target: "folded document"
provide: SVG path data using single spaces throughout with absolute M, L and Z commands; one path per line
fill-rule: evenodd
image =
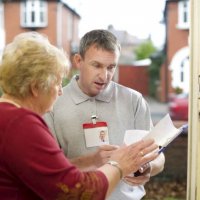
M 167 115 L 158 122 L 151 130 L 152 131 L 138 130 L 127 130 L 124 137 L 124 143 L 128 145 L 132 143 L 134 143 L 142 139 L 146 140 L 144 139 L 152 138 L 154 139 L 156 144 L 160 147 L 160 152 L 180 134 L 181 134 L 186 127 L 188 125 L 181 126 L 180 128 L 176 128 L 173 124 L 173 123 L 168 113 Z

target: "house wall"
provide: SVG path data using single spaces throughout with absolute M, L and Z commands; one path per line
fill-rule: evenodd
M 16 35 L 22 32 L 23 31 L 21 27 L 19 26 L 20 24 L 20 4 L 17 2 L 11 2 L 7 1 L 9 2 L 4 3 L 4 10 L 5 18 L 4 16 L 5 22 L 4 21 L 5 33 L 5 42 L 6 44 L 10 42 L 11 42 L 15 35 Z
M 4 3 L 5 23 L 4 21 L 5 27 L 5 42 L 6 44 L 12 41 L 14 37 L 18 34 L 22 32 L 31 31 L 36 31 L 40 33 L 44 34 L 48 36 L 48 38 L 53 45 L 61 47 L 69 54 L 71 53 L 71 46 L 72 42 L 78 44 L 79 40 L 78 35 L 78 29 L 79 17 L 74 14 L 66 7 L 62 4 L 60 19 L 58 19 L 58 4 L 61 2 L 55 1 L 48 1 L 48 23 L 47 27 L 41 28 L 29 29 L 31 28 L 24 28 L 20 26 L 20 1 L 7 1 Z M 72 38 L 69 38 L 68 31 L 69 27 L 68 26 L 68 21 L 70 15 L 72 19 Z M 58 29 L 58 21 L 60 21 L 60 29 Z M 61 38 L 59 45 L 58 42 L 58 37 Z
M 48 1 L 48 23 L 47 27 L 43 28 L 36 29 L 37 32 L 42 33 L 48 36 L 48 37 L 50 41 L 53 45 L 57 45 L 57 32 L 56 34 L 57 26 L 57 2 L 53 1 Z
M 123 65 L 119 65 L 118 68 L 118 83 L 128 87 L 136 90 L 143 94 L 144 96 L 148 96 L 149 94 L 149 79 L 148 70 L 148 66 L 139 66 Z
M 63 6 L 62 9 L 62 39 L 63 45 L 68 53 L 73 51 L 72 46 L 73 45 L 74 45 L 78 46 L 79 42 L 78 33 L 78 28 L 79 18 L 72 13 Z M 70 24 L 71 23 L 73 24 Z
M 162 102 L 168 102 L 168 101 L 170 94 L 174 92 L 171 82 L 172 82 L 172 78 L 170 68 L 170 64 L 174 55 L 176 54 L 176 52 L 183 48 L 183 47 L 188 46 L 188 40 L 189 30 L 179 29 L 177 28 L 178 22 L 178 1 L 167 1 L 166 4 L 166 53 L 166 57 L 165 61 L 161 67 L 160 74 L 160 85 L 158 89 L 158 99 Z
M 13 38 L 18 34 L 22 32 L 31 31 L 36 31 L 43 34 L 48 35 L 48 37 L 52 44 L 56 45 L 56 31 L 55 33 L 56 27 L 56 2 L 51 1 L 49 2 L 48 3 L 48 26 L 44 28 L 35 28 L 37 29 L 24 28 L 20 26 L 20 3 L 16 1 L 11 1 L 13 2 L 7 1 L 9 2 L 4 3 L 5 15 L 5 28 L 6 40 L 6 44 L 12 41 Z
M 176 27 L 178 23 L 178 3 L 176 2 L 171 2 L 167 4 L 168 14 L 168 20 L 167 35 L 168 41 L 167 49 L 167 53 L 169 61 L 171 61 L 173 56 L 174 56 L 175 52 L 182 48 L 186 46 L 188 46 L 188 37 L 189 31 L 187 30 L 179 29 Z

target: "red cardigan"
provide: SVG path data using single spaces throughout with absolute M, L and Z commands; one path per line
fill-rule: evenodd
M 46 124 L 40 116 L 28 110 L 22 108 L 18 108 L 8 103 L 0 103 L 0 199 L 11 200 L 37 200 L 41 199 L 52 200 L 74 199 L 92 200 L 101 200 L 105 199 L 105 195 L 108 188 L 108 183 L 104 174 L 99 171 L 83 173 L 67 160 L 51 134 Z

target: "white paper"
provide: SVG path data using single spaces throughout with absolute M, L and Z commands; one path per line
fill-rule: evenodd
M 155 125 L 149 133 L 149 131 L 141 130 L 128 130 L 125 132 L 124 143 L 128 145 L 136 142 L 142 139 L 154 138 L 156 144 L 162 147 L 165 147 L 172 141 L 181 133 L 182 129 L 181 128 L 177 129 L 174 125 L 168 113 L 164 118 L 163 118 Z
M 124 143 L 127 145 L 129 145 L 133 143 L 137 142 L 145 137 L 149 132 L 150 131 L 142 130 L 127 130 L 125 133 L 124 139 Z

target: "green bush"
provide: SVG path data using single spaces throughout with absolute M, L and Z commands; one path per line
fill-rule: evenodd
M 155 46 L 153 44 L 151 40 L 147 40 L 149 41 L 146 41 L 140 45 L 139 45 L 137 49 L 135 49 L 135 52 L 134 52 L 136 56 L 136 59 L 138 60 L 147 59 L 145 58 L 150 58 L 150 57 L 153 53 L 157 52 L 157 50 Z
M 159 51 L 161 52 L 157 52 L 152 55 L 151 56 L 151 60 L 152 62 L 150 66 L 149 67 L 149 75 L 150 79 L 149 90 L 150 96 L 155 97 L 157 96 L 157 88 L 160 81 L 160 70 L 161 66 L 163 63 L 165 58 L 164 53 L 163 51 Z
M 140 45 L 135 51 L 136 59 L 138 60 L 150 58 L 152 62 L 150 66 L 149 67 L 149 75 L 150 79 L 149 88 L 149 92 L 150 96 L 155 97 L 157 96 L 157 89 L 160 79 L 160 68 L 164 60 L 164 52 L 162 51 L 158 51 L 156 47 L 154 45 L 151 40 L 148 40 Z

